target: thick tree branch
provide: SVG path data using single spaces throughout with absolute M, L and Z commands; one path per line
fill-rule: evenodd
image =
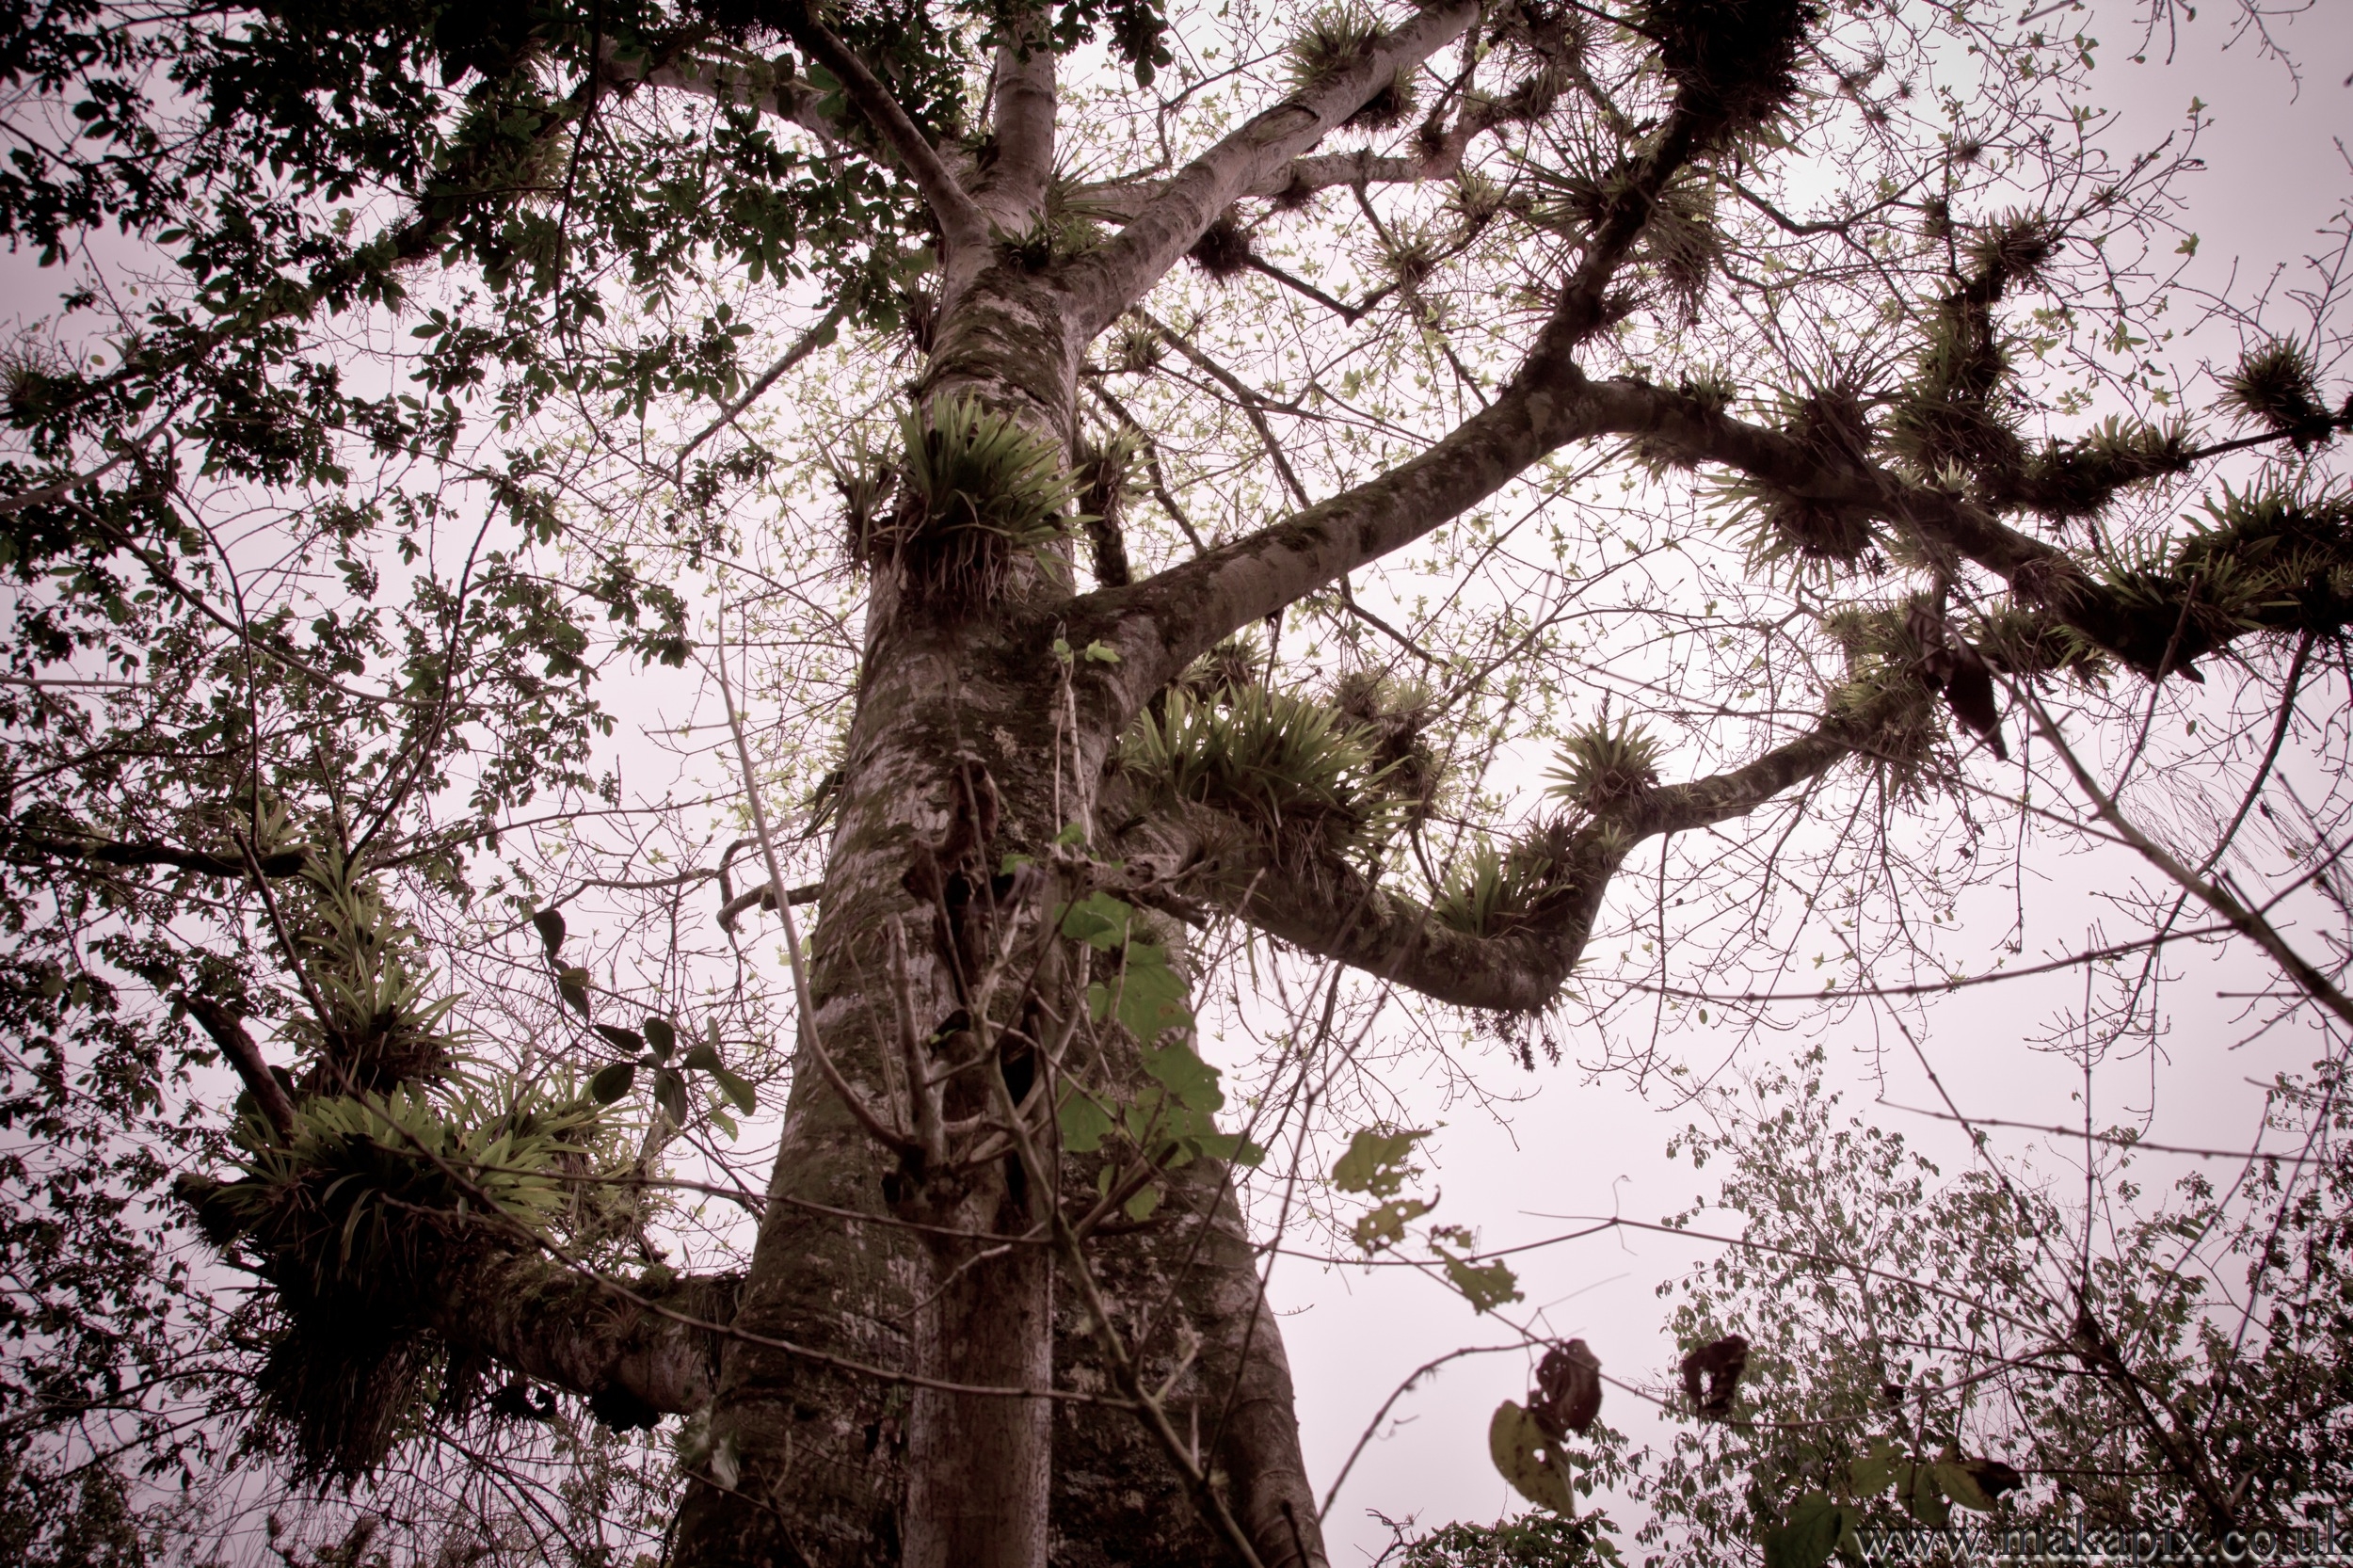
M 26 856 L 78 859 L 120 867 L 168 866 L 205 875 L 244 878 L 250 874 L 247 861 L 240 856 L 222 856 L 150 841 L 73 840 L 27 836 L 8 841 L 9 857 L 20 862 Z M 297 874 L 308 862 L 308 851 L 289 850 L 260 856 L 257 863 L 264 876 L 280 877 Z
M 221 1004 L 201 995 L 187 994 L 179 999 L 189 1014 L 218 1047 L 280 1142 L 291 1139 L 296 1118 L 295 1107 L 286 1090 L 267 1065 L 257 1046 L 239 1020 Z
M 1419 12 L 1377 47 L 1321 87 L 1263 111 L 1188 166 L 1113 238 L 1074 261 L 1064 277 L 1074 305 L 1078 336 L 1091 341 L 1150 289 L 1234 200 L 1281 174 L 1285 185 L 1290 162 L 1345 120 L 1404 69 L 1413 68 L 1475 24 L 1480 7 L 1453 0 Z
M 1738 420 L 1681 392 L 1633 380 L 1618 379 L 1591 385 L 1590 414 L 1598 431 L 1619 436 L 1642 436 L 1691 461 L 1719 463 L 1801 498 L 1848 506 L 1907 526 L 1932 544 L 1967 559 L 2005 579 L 2021 602 L 2045 611 L 2152 680 L 2187 662 L 2176 642 L 2181 616 L 2170 606 L 2155 614 L 2126 604 L 2067 552 L 2008 526 L 1990 510 L 1948 490 L 1914 483 L 1876 465 L 1827 459 L 1788 435 Z
M 1415 184 L 1455 177 L 1474 139 L 1510 118 L 1496 105 L 1489 104 L 1458 120 L 1433 152 L 1423 157 L 1377 152 L 1369 147 L 1348 152 L 1303 155 L 1278 166 L 1239 194 L 1244 198 L 1296 198 L 1337 187 Z M 1174 184 L 1168 179 L 1131 178 L 1112 180 L 1082 185 L 1079 193 L 1090 206 L 1129 219 Z
M 768 10 L 774 24 L 840 83 L 847 100 L 871 124 L 921 194 L 940 226 L 947 248 L 979 254 L 990 241 L 988 221 L 941 157 L 894 97 L 859 56 L 818 19 L 803 0 L 782 0 Z
M 734 1275 L 678 1278 L 665 1285 L 639 1284 L 632 1289 L 677 1317 L 639 1305 L 583 1274 L 531 1256 L 494 1255 L 443 1270 L 426 1304 L 429 1327 L 454 1349 L 479 1353 L 536 1381 L 588 1398 L 594 1409 L 616 1424 L 648 1425 L 659 1415 L 690 1413 L 705 1405 L 712 1394 L 721 1336 L 697 1324 L 724 1324 L 734 1319 L 740 1279 Z
M 1020 44 L 1009 42 L 1000 47 L 995 66 L 992 118 L 993 153 L 973 191 L 974 200 L 994 223 L 1007 232 L 1020 232 L 1043 214 L 1055 154 L 1058 95 L 1055 55 L 1042 40 Z
M 1338 857 L 1278 847 L 1240 820 L 1212 807 L 1188 804 L 1164 814 L 1165 824 L 1138 829 L 1138 835 L 1168 839 L 1159 853 L 1189 866 L 1184 889 L 1284 941 L 1453 1005 L 1527 1014 L 1549 1007 L 1581 956 L 1612 875 L 1638 843 L 1654 837 L 1698 828 L 1746 814 L 1800 783 L 1817 777 L 1857 748 L 1846 721 L 1829 719 L 1737 770 L 1659 788 L 1588 822 L 1572 833 L 1542 892 L 1510 929 L 1481 936 L 1445 925 L 1425 904 L 1396 896 Z
M 619 88 L 646 86 L 680 91 L 722 104 L 751 108 L 760 114 L 793 124 L 831 142 L 840 128 L 819 112 L 823 95 L 806 81 L 782 76 L 764 62 L 736 62 L 697 58 L 681 53 L 667 56 L 622 53 L 617 44 L 608 41 L 598 66 L 603 81 Z
M 1383 474 L 1276 524 L 1124 589 L 1102 589 L 1072 604 L 1071 623 L 1115 647 L 1123 662 L 1091 680 L 1085 699 L 1112 733 L 1186 664 L 1217 639 L 1427 534 L 1506 486 L 1531 463 L 1565 444 L 1606 431 L 1609 408 L 1570 356 L 1602 321 L 1608 284 L 1648 222 L 1659 194 L 1682 166 L 1695 141 L 1696 120 L 1679 107 L 1625 173 L 1624 186 L 1595 228 L 1527 360 L 1496 399 L 1424 452 Z

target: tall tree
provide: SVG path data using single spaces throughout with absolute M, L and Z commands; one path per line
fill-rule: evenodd
M 1294 24 L 1131 4 L 957 8 L 623 1 L 171 8 L 68 0 L 14 8 L 0 38 L 12 137 L 0 232 L 88 278 L 7 366 L 6 552 L 19 586 L 8 686 L 8 1027 L 21 1114 L 56 1143 L 64 1193 L 149 1185 L 177 1150 L 184 1208 L 262 1289 L 220 1341 L 257 1359 L 256 1439 L 309 1476 L 376 1475 L 418 1430 L 480 1411 L 529 1422 L 543 1384 L 624 1430 L 689 1416 L 678 1562 L 1323 1561 L 1284 1355 L 1235 1184 L 1286 1124 L 1235 1115 L 1194 1038 L 1220 933 L 1246 929 L 1336 966 L 1280 1072 L 1293 1105 L 1334 1092 L 1338 968 L 1489 1021 L 1528 1061 L 1630 860 L 1672 840 L 1826 809 L 1892 868 L 1897 810 L 1989 791 L 2014 741 L 2340 1019 L 2345 1000 L 2249 901 L 2140 832 L 2066 746 L 2071 719 L 2131 729 L 2131 699 L 2222 670 L 2291 711 L 2353 609 L 2353 514 L 2322 466 L 2353 412 L 2324 390 L 2330 300 L 2300 339 L 2261 331 L 2187 416 L 2139 359 L 2168 296 L 2176 148 L 2113 159 L 2081 94 L 2093 42 L 1944 7 L 1738 0 L 1329 8 Z M 607 748 L 630 664 L 704 673 L 724 708 L 704 732 L 744 792 L 732 844 L 696 843 L 687 804 L 635 801 Z M 705 1135 L 758 1106 L 762 1051 L 788 1047 L 790 1092 L 765 1190 L 704 1183 L 760 1216 L 739 1270 L 674 1270 L 648 1230 Z M 49 1421 L 141 1408 L 132 1344 L 51 1328 L 28 1407 Z M 152 1321 L 220 1308 L 130 1257 L 40 1275 L 65 1325 L 104 1296 Z M 1501 741 L 1561 738 L 1551 806 L 1492 838 L 1470 760 Z M 1378 1202 L 1356 1229 L 1369 1250 L 1405 1241 L 1411 1128 L 1366 1126 L 1336 1179 Z M 775 911 L 792 994 L 761 992 L 683 914 L 715 889 L 730 934 Z M 1899 906 L 1966 877 L 1917 863 L 1889 873 L 1889 923 L 1863 968 L 1921 948 Z M 1444 1226 L 1424 1239 L 1475 1305 L 1508 1303 L 1511 1275 Z M 189 1075 L 223 1064 L 244 1086 L 233 1127 L 184 1112 Z M 590 891 L 633 901 L 626 953 L 565 917 Z M 2185 528 L 2167 514 L 2233 460 L 2263 462 Z M 761 394 L 797 383 L 801 419 L 759 440 Z M 1720 903 L 1753 863 L 1719 856 L 1698 881 Z M 792 731 L 769 704 L 800 657 Z M 814 786 L 788 822 L 777 780 Z

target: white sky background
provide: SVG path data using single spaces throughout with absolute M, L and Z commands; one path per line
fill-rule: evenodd
M 2275 33 L 2301 67 L 2301 87 L 2245 39 L 2217 55 L 2236 8 L 2216 2 L 2184 27 L 2172 64 L 2158 39 L 2146 64 L 2131 62 L 2128 29 L 2103 18 L 2091 98 L 2123 114 L 2109 146 L 2144 147 L 2185 123 L 2193 96 L 2205 101 L 2204 173 L 2185 184 L 2185 225 L 2201 235 L 2191 279 L 2214 288 L 2298 265 L 2339 200 L 2353 191 L 2345 147 L 2353 141 L 2353 3 L 2322 0 Z M 1654 1223 L 1713 1191 L 1715 1174 L 1665 1159 L 1666 1142 L 1695 1114 L 1639 1096 L 1622 1076 L 1593 1080 L 1566 1063 L 1526 1079 L 1496 1064 L 1482 1076 L 1497 1090 L 1534 1090 L 1500 1121 L 1467 1104 L 1443 1109 L 1433 1085 L 1417 1107 L 1417 1124 L 1448 1123 L 1423 1148 L 1444 1203 L 1433 1218 L 1478 1224 L 1485 1249 L 1534 1241 L 1578 1227 L 1541 1214 L 1620 1215 Z M 1409 1270 L 1337 1268 L 1285 1258 L 1273 1278 L 1295 1379 L 1309 1470 L 1327 1488 L 1375 1411 L 1415 1368 L 1454 1347 L 1515 1339 L 1435 1280 Z M 2306 1068 L 2319 1051 L 2308 1029 L 2282 1030 L 2241 1049 L 2243 1002 L 2214 995 L 2268 985 L 2272 977 L 2257 954 L 2169 948 L 2163 1050 L 2106 1064 L 2094 1075 L 2093 1122 L 2188 1147 L 2251 1148 L 2259 1139 L 2263 1095 L 2247 1081 Z M 1405 1397 L 1358 1463 L 1324 1523 L 1337 1568 L 1370 1561 L 1392 1539 L 1369 1510 L 1428 1528 L 1455 1519 L 1485 1523 L 1525 1509 L 1486 1458 L 1486 1421 L 1498 1400 L 1526 1397 L 1533 1357 L 1516 1352 L 1458 1360 Z M 1963 1112 L 2047 1124 L 2082 1119 L 2080 1066 L 2026 1043 L 2083 1000 L 2081 970 L 1963 992 L 1931 1003 L 1922 1048 Z M 1714 1247 L 1619 1231 L 1513 1257 L 1527 1301 L 1555 1336 L 1586 1337 L 1611 1377 L 1663 1388 L 1677 1356 L 1655 1287 L 1714 1255 Z M 1828 1026 L 1791 1006 L 1783 1061 L 1822 1040 L 1848 1105 L 1897 1130 L 1954 1176 L 1972 1157 L 1958 1127 L 1869 1104 L 1932 1108 L 1939 1102 L 1899 1032 L 1859 1015 Z M 2129 856 L 2041 856 L 2027 863 L 2025 964 L 2081 949 L 2094 921 L 2126 935 L 2097 895 L 2143 874 Z M 1995 1130 L 1994 1148 L 2080 1186 L 2081 1143 Z M 1609 1388 L 1603 1414 L 1636 1440 L 1665 1440 L 1669 1424 L 1633 1395 Z M 2010 923 L 2010 893 L 1989 888 L 1963 904 L 1963 934 L 1995 937 Z M 2144 1152 L 2133 1169 L 2153 1190 L 2200 1163 L 2224 1184 L 2231 1163 Z M 1641 1516 L 1622 1504 L 1613 1512 L 1629 1538 Z M 1690 1046 L 1683 1058 L 1706 1068 L 1705 1047 Z
M 2193 95 L 2213 120 L 2200 142 L 2209 168 L 2187 184 L 2187 225 L 2202 237 L 2192 277 L 2216 288 L 2297 262 L 2353 183 L 2339 137 L 2353 138 L 2353 0 L 2324 0 L 2277 31 L 2302 68 L 2301 88 L 2247 40 L 2217 55 L 2236 15 L 2229 0 L 2211 0 L 2167 65 L 2161 39 L 2139 65 L 2121 26 L 2105 24 L 2092 96 L 2125 115 L 2108 144 L 2144 147 L 2184 123 Z M 1563 1034 L 1570 1060 L 1525 1077 L 1489 1046 L 1472 1053 L 1490 1090 L 1529 1096 L 1497 1119 L 1472 1103 L 1446 1104 L 1435 1076 L 1392 1075 L 1417 1126 L 1446 1125 L 1424 1147 L 1429 1175 L 1415 1190 L 1445 1194 L 1433 1221 L 1477 1225 L 1485 1249 L 1519 1244 L 1577 1227 L 1546 1213 L 1663 1218 L 1712 1189 L 1714 1174 L 1666 1161 L 1664 1144 L 1695 1112 L 1640 1097 L 1621 1076 L 1592 1080 L 1576 1064 L 1590 1041 Z M 1374 1411 L 1414 1367 L 1452 1349 L 1516 1338 L 1433 1280 L 1407 1269 L 1335 1268 L 1287 1257 L 1273 1271 L 1311 1476 L 1326 1488 Z M 2213 993 L 2261 987 L 2270 976 L 2249 956 L 2173 948 L 2163 1052 L 2104 1065 L 2094 1081 L 2094 1122 L 2142 1128 L 2152 1140 L 2199 1146 L 2249 1147 L 2256 1137 L 2262 1096 L 2245 1080 L 2304 1068 L 2315 1053 L 2311 1035 L 2281 1032 L 2235 1051 L 2240 1004 Z M 1325 1524 L 1337 1566 L 1351 1568 L 1378 1555 L 1391 1536 L 1368 1509 L 1429 1528 L 1457 1519 L 1487 1522 L 1521 1507 L 1487 1461 L 1485 1431 L 1494 1405 L 1527 1389 L 1530 1358 L 1516 1352 L 1458 1361 L 1399 1403 L 1396 1422 L 1367 1448 Z M 1661 1387 L 1674 1361 L 1656 1288 L 1713 1250 L 1656 1236 L 1617 1233 L 1513 1257 L 1526 1301 L 1548 1334 L 1588 1338 L 1612 1377 Z M 2027 1043 L 2083 998 L 2079 973 L 1981 988 L 1933 1003 L 1922 1048 L 1963 1111 L 2041 1123 L 2080 1119 L 2078 1066 Z M 1860 1013 L 1827 1028 L 1796 1006 L 1771 1054 L 1788 1061 L 1820 1038 L 1853 1107 L 1937 1103 L 1901 1034 Z M 2025 964 L 2077 948 L 2104 915 L 2111 936 L 2130 935 L 2097 897 L 2139 874 L 2123 856 L 2043 855 L 2027 864 Z M 717 708 L 685 678 L 608 678 L 601 694 L 624 717 L 660 730 L 691 712 L 709 725 Z M 639 743 L 620 750 L 630 794 L 696 793 L 713 779 L 709 759 L 677 760 Z M 0 317 L 50 312 L 61 280 L 21 256 L 0 256 Z M 1962 952 L 1982 952 L 2010 922 L 2011 893 L 1989 888 L 1962 904 Z M 1873 1111 L 1956 1174 L 1970 1157 L 1959 1129 L 1917 1115 Z M 1641 1443 L 1669 1431 L 1631 1395 L 1610 1389 L 1604 1413 Z M 733 1152 L 762 1173 L 776 1121 L 766 1111 Z M 1733 1047 L 1686 1033 L 1679 1054 L 1702 1072 L 1720 1066 Z M 2155 1188 L 2196 1160 L 2145 1153 L 2135 1169 Z M 2079 1144 L 2036 1155 L 2036 1169 L 2061 1177 L 2080 1167 Z M 776 927 L 764 923 L 745 947 L 775 959 Z M 1996 1148 L 2018 1153 L 2042 1141 L 1997 1132 Z M 1657 856 L 1638 856 L 1614 907 Z

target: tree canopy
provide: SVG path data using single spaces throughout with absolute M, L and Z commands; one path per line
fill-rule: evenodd
M 1321 1563 L 1333 1478 L 1308 1478 L 1265 1270 L 1279 1253 L 1424 1270 L 1519 1337 L 1533 1386 L 1461 1442 L 1537 1512 L 1399 1535 L 1407 1563 L 1827 1559 L 1959 1507 L 2015 1520 L 2281 1529 L 2345 1490 L 2345 764 L 2353 501 L 2344 480 L 2348 209 L 2303 192 L 2321 248 L 2291 277 L 2218 288 L 2194 267 L 2198 121 L 2138 146 L 2102 104 L 2103 51 L 2165 49 L 2196 19 L 2170 0 L 2012 15 L 1972 0 L 1452 0 L 1289 8 L 771 0 L 376 0 L 246 7 L 27 0 L 0 11 L 0 234 L 56 282 L 0 359 L 0 564 L 9 586 L 0 766 L 0 1535 L 30 1561 Z M 2146 1193 L 2085 1127 L 2079 1192 L 1990 1155 L 1952 1176 L 1848 1112 L 1777 1019 L 1925 1029 L 1941 994 L 2020 973 L 2084 974 L 2083 1065 L 2161 1035 L 2168 954 L 2194 941 L 2260 966 L 2259 1027 L 2317 1041 L 2267 1103 L 2300 1152 Z M 1467 1213 L 1443 1212 L 1403 1082 L 1571 1094 L 1581 1064 L 1713 1111 L 1683 1142 L 1745 1224 L 1680 1290 L 1672 1345 L 1604 1358 L 1678 1429 L 1649 1447 L 1597 1416 L 1603 1363 L 1552 1331 Z M 2071 854 L 2107 878 L 2116 930 L 2064 952 L 2027 912 L 2029 869 Z M 2277 13 L 2247 0 L 2233 24 L 2287 79 Z

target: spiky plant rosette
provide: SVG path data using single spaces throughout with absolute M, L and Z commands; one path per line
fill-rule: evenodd
M 1230 282 L 1248 270 L 1254 258 L 1253 236 L 1235 209 L 1229 208 L 1213 220 L 1187 252 L 1189 259 L 1215 282 Z
M 184 1176 L 177 1189 L 214 1244 L 247 1257 L 278 1287 L 279 1320 L 258 1378 L 264 1424 L 281 1437 L 300 1472 L 349 1480 L 373 1472 L 421 1408 L 442 1353 L 424 1330 L 436 1280 L 469 1252 L 532 1245 L 538 1237 L 593 1235 L 605 1228 L 596 1196 L 584 1197 L 578 1179 L 609 1161 L 595 1105 L 560 1083 L 508 1094 L 454 1077 L 428 1092 L 418 1088 L 305 1099 L 283 1138 L 252 1115 L 239 1123 L 237 1174 L 226 1181 Z
M 1833 611 L 1822 625 L 1846 657 L 1848 680 L 1829 694 L 1825 709 L 1849 738 L 1855 756 L 1876 768 L 1892 792 L 1903 798 L 1916 797 L 1923 788 L 1934 749 L 1945 734 L 1935 690 L 1922 678 L 1928 650 L 1906 624 L 1911 604 L 1897 606 L 1852 606 Z
M 897 505 L 865 534 L 861 557 L 872 568 L 897 571 L 902 589 L 912 600 L 977 606 L 1001 597 L 1017 558 L 1030 557 L 1058 579 L 1066 569 L 1055 549 L 1083 520 L 1075 503 L 1076 483 L 1059 441 L 968 396 L 954 393 L 902 415 Z
M 1311 15 L 1305 29 L 1287 48 L 1288 62 L 1293 92 L 1304 94 L 1321 89 L 1389 40 L 1389 30 L 1369 6 L 1343 2 L 1320 8 Z M 1378 131 L 1394 129 L 1412 116 L 1417 97 L 1411 68 L 1401 69 L 1342 121 L 1348 128 Z
M 1622 718 L 1613 725 L 1606 721 L 1569 734 L 1561 743 L 1554 766 L 1546 771 L 1547 794 L 1577 807 L 1594 816 L 1603 817 L 1641 801 L 1658 782 L 1657 763 L 1664 751 L 1662 744 Z
M 2234 370 L 2221 378 L 2226 399 L 2242 416 L 2278 435 L 2289 437 L 2300 449 L 2330 438 L 2338 423 L 2325 407 L 2311 357 L 2299 344 L 2272 338 L 2247 351 Z M 2348 400 L 2345 419 L 2353 424 L 2353 400 Z
M 399 1083 L 432 1080 L 451 1065 L 453 1042 L 445 1025 L 456 998 L 428 999 L 417 974 L 417 939 L 390 914 L 375 883 L 333 852 L 312 855 L 299 874 L 296 934 L 311 986 L 324 1009 L 324 1017 L 300 1010 L 287 1023 L 287 1033 L 304 1059 L 316 1063 L 315 1087 L 345 1091 L 382 1091 Z
M 1265 658 L 1248 633 L 1239 633 L 1221 640 L 1210 650 L 1193 661 L 1172 687 L 1197 702 L 1225 701 L 1229 694 L 1258 684 Z
M 2160 426 L 2127 422 L 2111 415 L 2078 440 L 2066 443 L 2052 441 L 2026 459 L 2018 499 L 2050 520 L 2063 523 L 2096 517 L 2105 510 L 2121 488 L 2159 476 L 2185 472 L 2191 460 L 2187 425 L 2181 424 Z
M 201 1212 L 216 1241 L 238 1245 L 268 1262 L 273 1276 L 322 1299 L 352 1287 L 377 1294 L 392 1282 L 416 1279 L 431 1250 L 471 1240 L 552 1234 L 577 1215 L 576 1181 L 600 1144 L 598 1109 L 588 1098 L 542 1085 L 507 1097 L 463 1078 L 452 1078 L 431 1091 L 407 1085 L 388 1093 L 317 1096 L 303 1101 L 284 1140 L 248 1119 L 241 1125 L 240 1175 L 206 1193 Z
M 1097 580 L 1109 586 L 1126 585 L 1132 578 L 1122 524 L 1128 502 L 1135 488 L 1143 440 L 1140 431 L 1120 429 L 1099 442 L 1086 441 L 1073 469 L 1077 501 L 1093 553 L 1093 563 Z
M 2052 231 L 2040 216 L 2012 214 L 1975 230 L 1966 247 L 1966 262 L 1959 285 L 1940 300 L 1929 319 L 1915 376 L 1893 412 L 1886 434 L 1894 455 L 1930 482 L 1960 487 L 1973 482 L 1996 505 L 2022 501 L 2027 450 L 2017 430 L 2020 401 L 1993 309 L 2012 289 L 2036 279 L 2056 251 Z
M 1851 566 L 1864 559 L 1878 540 L 1873 519 L 1865 512 L 1843 503 L 1802 494 L 1745 477 L 1722 481 L 1715 488 L 1735 504 L 1730 514 L 1732 527 L 1744 536 L 1750 563 L 1762 570 L 1785 566 L 1798 570 Z M 1859 467 L 1867 461 L 1876 437 L 1868 410 L 1850 383 L 1838 378 L 1823 388 L 1785 400 L 1782 412 L 1785 431 L 1813 456 L 1832 467 Z
M 1657 46 L 1659 67 L 1675 89 L 1682 108 L 1695 120 L 1702 143 L 1759 127 L 1782 113 L 1799 93 L 1800 71 L 1808 33 L 1821 22 L 1825 8 L 1816 0 L 1640 0 L 1631 8 L 1631 24 Z
M 2179 628 L 2174 654 L 2177 666 L 2220 642 L 2253 628 L 2296 629 L 2337 638 L 2353 608 L 2353 492 L 2336 490 L 2307 496 L 2284 489 L 2239 491 L 2225 484 L 2220 497 L 2204 503 L 2204 519 L 2178 538 L 2153 538 L 2124 546 L 2105 579 L 2144 622 Z
M 1407 824 L 1422 821 L 1435 806 L 1446 784 L 1446 768 L 1425 734 L 1433 715 L 1433 695 L 1426 683 L 1371 669 L 1359 669 L 1343 674 L 1333 685 L 1332 705 L 1356 727 L 1385 794 L 1398 804 Z
M 1374 762 L 1360 730 L 1333 708 L 1298 696 L 1252 685 L 1225 688 L 1222 701 L 1202 701 L 1172 687 L 1158 714 L 1148 714 L 1128 732 L 1122 762 L 1176 801 L 1213 806 L 1244 822 L 1282 852 L 1342 853 L 1379 840 L 1397 806 L 1383 791 L 1384 770 Z
M 1539 917 L 1547 904 L 1571 885 L 1573 838 L 1568 823 L 1555 818 L 1526 838 L 1501 846 L 1487 841 L 1477 845 L 1455 867 L 1432 900 L 1432 915 L 1440 924 L 1467 935 L 1485 937 L 1503 936 L 1527 925 Z

